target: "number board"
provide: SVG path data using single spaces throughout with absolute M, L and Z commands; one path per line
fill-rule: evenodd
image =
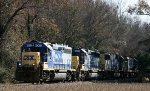
M 27 47 L 42 47 L 42 44 L 27 44 Z

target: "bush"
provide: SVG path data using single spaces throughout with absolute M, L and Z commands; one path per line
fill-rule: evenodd
M 4 68 L 0 68 L 0 83 L 3 83 L 6 77 L 7 72 L 6 71 Z
M 3 83 L 11 81 L 12 76 L 10 71 L 8 69 L 4 68 L 0 68 L 0 83 Z
M 150 71 L 150 55 L 149 54 L 139 53 L 137 56 L 138 63 L 139 69 L 139 71 L 143 72 Z

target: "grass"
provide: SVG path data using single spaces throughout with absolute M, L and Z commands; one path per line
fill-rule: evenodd
M 150 89 L 150 84 L 148 83 L 101 83 L 85 82 L 75 82 L 71 83 L 54 83 L 38 85 L 34 85 L 29 83 L 21 84 L 0 84 L 0 91 L 149 91 Z

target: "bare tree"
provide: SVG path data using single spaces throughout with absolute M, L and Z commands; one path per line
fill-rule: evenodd
M 2 6 L 0 10 L 2 15 L 1 16 L 1 21 L 2 21 L 0 33 L 0 37 L 5 36 L 6 36 L 7 33 L 9 29 L 8 28 L 11 24 L 11 23 L 13 20 L 15 16 L 19 15 L 19 12 L 24 9 L 26 8 L 26 4 L 30 1 L 29 0 L 23 1 L 25 2 L 20 2 L 16 0 L 14 0 L 10 2 L 8 2 L 4 0 L 5 1 L 2 1 L 1 5 L 2 3 L 1 7 Z M 13 7 L 15 8 L 13 13 L 11 10 L 13 5 L 17 4 L 16 6 L 19 6 L 17 7 Z M 7 12 L 8 9 L 9 12 Z M 7 15 L 8 18 L 6 18 Z
M 138 3 L 139 4 L 135 4 L 137 5 L 130 7 L 132 6 L 129 7 L 128 12 L 132 14 L 134 13 L 138 15 L 150 15 L 150 7 L 148 3 L 144 0 L 139 0 Z

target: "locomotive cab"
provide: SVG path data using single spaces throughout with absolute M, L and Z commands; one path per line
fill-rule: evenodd
M 85 58 L 85 53 L 80 49 L 73 49 L 72 52 L 72 59 L 73 57 L 72 61 L 75 63 L 76 61 L 76 68 L 75 69 L 79 71 L 82 69 L 84 69 L 85 64 L 84 66 Z
M 78 74 L 77 77 L 78 79 L 78 76 L 81 80 L 90 79 L 96 78 L 98 77 L 98 73 L 100 66 L 100 52 L 91 50 L 87 50 L 80 48 L 76 49 L 73 49 L 73 51 L 72 55 L 75 59 L 75 57 L 78 58 L 78 62 L 79 62 L 76 70 Z M 73 60 L 75 60 L 74 58 Z
M 16 73 L 16 80 L 19 81 L 32 82 L 39 81 L 40 79 L 39 73 L 40 75 L 42 71 L 41 72 L 42 68 L 42 64 L 40 64 L 44 61 L 46 61 L 46 58 L 44 57 L 42 57 L 42 55 L 46 55 L 47 54 L 47 50 L 48 50 L 42 43 L 35 41 L 30 41 L 32 42 L 28 42 L 24 44 L 21 48 L 20 60 L 17 64 Z M 42 51 L 44 52 L 41 52 Z

